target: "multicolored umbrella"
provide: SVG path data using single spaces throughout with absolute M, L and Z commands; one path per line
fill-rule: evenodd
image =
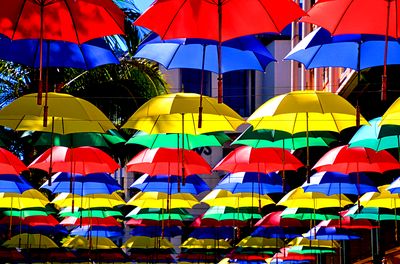
M 222 132 L 217 132 L 201 134 L 197 135 L 177 133 L 169 133 L 149 134 L 143 131 L 137 131 L 125 144 L 136 144 L 144 146 L 148 148 L 168 148 L 193 149 L 201 147 L 210 146 L 222 146 L 226 142 L 230 140 L 229 136 Z

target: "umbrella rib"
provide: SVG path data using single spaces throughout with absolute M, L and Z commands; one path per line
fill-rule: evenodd
M 187 1 L 188 0 L 183 0 L 182 3 L 175 13 L 173 17 L 168 24 L 168 25 L 165 30 L 164 33 L 163 33 L 161 38 L 164 39 L 166 34 L 169 30 L 172 24 L 177 16 L 179 12 L 185 4 Z
M 75 36 L 76 34 L 77 43 L 80 44 L 81 44 L 80 40 L 79 39 L 78 32 L 75 21 L 74 16 L 73 18 L 72 13 L 69 5 L 67 1 L 64 1 L 65 4 L 67 9 L 68 9 L 68 11 L 70 15 L 74 30 Z
M 267 14 L 270 19 L 271 19 L 272 23 L 274 26 L 277 32 L 280 32 L 281 31 L 277 26 L 273 18 L 270 14 L 270 12 L 268 12 L 267 8 L 265 8 L 264 4 L 259 0 L 258 1 L 259 3 Z
M 25 0 L 21 6 L 21 7 L 18 13 L 18 17 L 17 17 L 15 25 L 13 29 L 13 33 L 12 34 L 11 39 L 14 39 L 14 36 L 19 23 L 21 17 L 24 9 L 25 3 L 26 5 L 27 0 Z
M 332 31 L 331 32 L 332 35 L 335 34 L 336 31 L 340 23 L 343 19 L 350 7 L 353 2 L 353 0 L 350 0 L 347 6 L 342 14 L 340 18 L 336 24 L 336 25 Z

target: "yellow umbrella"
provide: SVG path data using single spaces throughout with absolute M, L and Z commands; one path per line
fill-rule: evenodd
M 400 98 L 398 98 L 386 111 L 383 115 L 379 124 L 379 126 L 386 125 L 399 125 L 400 115 Z
M 375 207 L 382 208 L 395 209 L 399 207 L 400 207 L 400 193 L 392 193 L 388 190 L 386 189 L 390 186 L 388 185 L 384 185 L 382 186 L 378 186 L 378 192 L 368 192 L 364 194 L 360 197 L 360 205 L 364 207 Z
M 275 238 L 256 237 L 248 236 L 244 238 L 235 246 L 241 247 L 252 248 L 264 248 L 262 249 L 271 248 L 280 248 L 284 246 L 284 244 L 283 240 Z
M 85 209 L 100 207 L 106 207 L 111 208 L 116 206 L 125 205 L 125 201 L 115 192 L 111 194 L 93 194 L 82 196 L 74 194 L 68 193 L 61 193 L 54 198 L 51 202 L 52 203 L 61 208 L 68 207 L 74 207 L 76 203 L 76 206 Z
M 84 237 L 80 236 L 76 236 L 72 237 L 69 237 L 62 245 L 62 247 L 70 248 L 75 249 L 111 249 L 118 248 L 118 247 L 113 241 L 108 238 L 104 237 L 96 237 L 92 238 L 92 241 L 90 241 Z
M 317 209 L 333 207 L 343 207 L 353 203 L 349 198 L 342 194 L 337 196 L 337 194 L 328 196 L 322 193 L 316 192 L 304 192 L 304 188 L 298 187 L 289 192 L 283 197 L 281 199 L 276 205 L 281 205 L 290 208 L 306 208 Z
M 0 192 L 0 208 L 22 209 L 36 207 L 44 208 L 50 201 L 41 193 L 35 189 L 31 189 L 26 191 L 21 194 L 17 193 L 5 192 Z
M 359 114 L 356 109 L 346 100 L 342 97 L 334 93 L 318 91 L 307 90 L 305 91 L 295 91 L 273 97 L 258 108 L 247 120 L 253 127 L 254 130 L 265 129 L 271 129 L 285 131 L 293 134 L 301 132 L 306 132 L 307 144 L 307 174 L 309 174 L 309 154 L 308 131 L 327 131 L 340 132 L 344 129 L 362 124 L 368 124 L 367 120 Z
M 25 95 L 19 98 L 0 110 L 0 125 L 6 126 L 15 130 L 31 130 L 36 131 L 51 132 L 59 134 L 65 134 L 83 132 L 95 132 L 104 133 L 112 129 L 116 129 L 112 122 L 94 105 L 87 101 L 68 94 L 60 93 L 54 93 L 50 92 L 48 95 L 48 112 L 47 119 L 44 119 L 44 106 L 36 103 L 37 93 Z M 44 124 L 43 120 L 48 122 Z
M 302 237 L 296 237 L 288 243 L 288 246 L 300 246 L 313 247 L 332 248 L 340 248 L 340 244 L 337 241 L 333 240 L 310 240 L 306 238 Z
M 58 248 L 57 244 L 51 239 L 48 237 L 44 235 L 40 234 L 35 234 L 23 233 L 12 237 L 8 240 L 4 242 L 2 246 L 9 248 L 39 248 L 43 249 L 50 248 Z
M 139 192 L 127 202 L 127 205 L 132 205 L 137 206 L 141 208 L 160 208 L 164 209 L 185 208 L 191 208 L 195 205 L 199 203 L 199 202 L 192 194 L 188 193 L 183 193 L 169 194 L 161 192 Z M 169 201 L 169 206 L 167 205 Z
M 228 242 L 223 239 L 216 240 L 214 239 L 198 239 L 191 237 L 190 238 L 184 241 L 180 246 L 180 248 L 191 249 L 228 249 L 232 247 Z
M 150 134 L 165 133 L 183 133 L 196 135 L 204 133 L 220 131 L 234 131 L 245 122 L 243 118 L 227 105 L 219 103 L 216 99 L 202 95 L 203 104 L 202 119 L 202 124 L 201 128 L 198 127 L 199 115 L 199 110 L 198 103 L 201 95 L 193 93 L 174 93 L 157 96 L 151 99 L 140 107 L 128 120 L 121 128 L 131 128 L 144 131 Z
M 157 237 L 137 236 L 133 236 L 127 240 L 121 247 L 122 248 L 130 249 L 134 248 L 139 249 L 147 249 L 152 248 L 163 249 L 167 249 L 174 248 L 173 244 L 166 239 L 165 238 Z
M 262 207 L 270 204 L 274 204 L 274 202 L 267 194 L 261 195 L 256 195 L 252 193 L 236 193 L 234 194 L 228 191 L 219 189 L 214 189 L 201 200 L 201 202 L 206 203 L 210 206 L 224 206 L 236 208 L 243 207 L 256 207 L 260 205 Z

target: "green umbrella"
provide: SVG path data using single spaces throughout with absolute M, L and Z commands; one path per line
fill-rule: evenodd
M 258 207 L 243 207 L 235 208 L 223 206 L 212 206 L 205 212 L 202 218 L 205 219 L 209 218 L 214 219 L 218 221 L 229 220 L 246 221 L 252 219 L 261 219 L 262 215 L 258 213 Z
M 360 208 L 356 205 L 352 207 L 351 207 L 345 215 L 350 217 L 354 219 L 367 219 L 377 221 L 396 220 L 400 220 L 400 215 L 395 214 L 395 213 L 393 209 L 384 208 L 368 207 L 360 207 Z
M 335 219 L 339 219 L 340 217 L 337 213 L 331 212 L 327 210 L 321 209 L 316 210 L 311 208 L 286 208 L 286 209 L 282 211 L 281 216 L 283 218 L 292 218 L 300 220 L 324 220 Z
M 307 147 L 307 139 L 306 132 L 302 132 L 293 134 L 284 131 L 263 129 L 257 130 L 253 130 L 253 126 L 250 126 L 237 138 L 230 144 L 247 145 L 256 148 L 273 147 L 294 150 L 301 148 Z M 308 146 L 322 146 L 326 147 L 333 142 L 337 140 L 336 136 L 332 132 L 316 131 L 308 131 Z
M 33 216 L 47 216 L 51 214 L 56 214 L 57 212 L 51 208 L 46 207 L 44 208 L 29 208 L 21 209 L 21 210 L 13 208 L 12 210 L 9 209 L 0 211 L 0 214 L 6 216 L 26 217 Z
M 366 125 L 361 126 L 351 139 L 349 143 L 349 147 L 365 147 L 373 149 L 377 151 L 393 148 L 400 148 L 400 126 L 394 125 L 390 125 L 378 126 L 381 121 L 381 117 L 380 117 L 369 120 L 370 126 Z
M 222 132 L 209 133 L 197 135 L 187 134 L 183 134 L 184 138 L 182 140 L 182 134 L 174 133 L 148 134 L 142 131 L 137 131 L 125 144 L 136 144 L 144 146 L 148 148 L 182 148 L 182 141 L 185 149 L 193 149 L 201 147 L 210 146 L 222 146 L 226 142 L 230 140 L 229 136 Z
M 181 221 L 194 219 L 193 218 L 193 216 L 186 210 L 182 208 L 171 208 L 168 214 L 165 209 L 157 208 L 144 208 L 136 207 L 136 208 L 132 210 L 129 214 L 126 215 L 126 218 L 140 219 L 151 220 L 159 221 L 166 220 L 177 220 Z
M 124 143 L 127 141 L 116 131 L 114 130 L 110 130 L 106 133 L 100 133 L 88 132 L 65 134 L 64 135 L 58 134 L 54 134 L 43 132 L 25 131 L 21 137 L 26 138 L 33 144 L 36 146 L 56 146 L 77 147 L 84 146 L 105 147 L 109 148 L 111 144 L 112 145 Z M 51 143 L 53 138 L 53 144 Z M 38 136 L 35 135 L 38 134 Z
M 289 248 L 288 248 L 287 252 L 291 253 L 306 254 L 326 254 L 335 253 L 337 252 L 333 249 L 326 248 L 322 247 L 318 247 L 300 246 L 293 246 Z
M 71 207 L 66 207 L 59 212 L 59 216 L 62 217 L 70 217 L 68 216 L 77 217 L 92 217 L 105 218 L 110 216 L 115 217 L 123 217 L 123 214 L 118 210 L 116 210 L 108 208 L 99 208 L 83 209 L 79 209 L 75 207 L 73 212 Z

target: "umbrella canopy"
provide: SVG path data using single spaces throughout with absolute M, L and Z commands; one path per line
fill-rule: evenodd
M 10 208 L 19 210 L 29 208 L 44 208 L 49 202 L 47 198 L 41 193 L 35 189 L 30 189 L 20 194 L 19 193 L 1 192 L 0 195 L 0 201 L 1 199 L 0 207 L 6 209 L 10 209 Z
M 305 182 L 301 187 L 303 188 L 305 192 L 319 192 L 327 195 L 338 194 L 346 194 L 361 195 L 367 192 L 372 192 L 377 191 L 377 189 L 372 181 L 363 173 L 359 173 L 358 178 L 354 173 L 350 174 L 345 174 L 336 172 L 332 172 L 322 171 L 323 172 L 318 172 L 311 176 L 310 183 Z
M 226 240 L 222 239 L 198 239 L 193 237 L 189 237 L 188 239 L 183 242 L 180 246 L 180 248 L 189 249 L 228 249 L 232 247 Z
M 121 248 L 132 249 L 134 248 L 141 249 L 155 248 L 160 249 L 169 249 L 174 247 L 166 238 L 156 237 L 138 236 L 134 236 L 129 238 L 126 242 L 125 241 L 121 247 Z
M 360 207 L 360 208 L 356 205 L 352 207 L 351 207 L 344 216 L 348 216 L 352 218 L 353 219 L 367 219 L 377 221 L 385 221 L 389 220 L 391 221 L 396 220 L 400 220 L 400 215 L 397 215 L 394 210 L 388 209 L 389 208 L 375 207 Z
M 304 225 L 301 221 L 294 219 L 286 218 L 282 218 L 281 215 L 282 211 L 278 211 L 276 212 L 272 212 L 266 215 L 255 224 L 255 226 L 266 227 L 303 227 Z
M 124 230 L 120 227 L 113 226 L 111 227 L 95 226 L 87 225 L 83 225 L 75 228 L 70 231 L 70 235 L 73 236 L 94 237 L 106 237 L 108 238 L 117 237 L 121 238 L 124 234 Z
M 136 171 L 153 175 L 164 174 L 182 176 L 186 176 L 194 174 L 210 174 L 211 168 L 207 161 L 194 151 L 190 150 L 181 150 L 169 148 L 156 148 L 154 149 L 146 149 L 140 152 L 131 159 L 126 165 L 128 171 Z
M 0 148 L 0 171 L 4 174 L 19 174 L 23 171 L 29 170 L 28 169 L 24 163 L 16 156 L 11 152 L 3 148 Z
M 94 250 L 103 249 L 111 249 L 118 248 L 118 247 L 113 241 L 108 238 L 104 237 L 98 237 L 91 239 L 91 240 L 81 236 L 73 236 L 75 237 L 70 237 L 66 239 L 66 240 L 62 245 L 62 247 L 74 249 L 96 249 Z
M 244 238 L 236 245 L 237 247 L 254 248 L 262 249 L 272 248 L 276 249 L 284 246 L 284 242 L 280 239 L 273 238 L 255 237 L 248 236 Z
M 153 33 L 144 39 L 138 49 L 134 57 L 148 59 L 160 63 L 167 69 L 187 68 L 211 71 L 218 74 L 218 41 L 195 38 L 185 38 L 166 40 L 161 40 L 160 37 Z M 221 73 L 240 70 L 252 70 L 265 71 L 266 66 L 272 61 L 276 61 L 273 56 L 260 41 L 254 36 L 245 36 L 222 42 L 221 53 Z M 187 60 L 188 57 L 193 59 Z
M 360 239 L 361 237 L 353 233 L 349 230 L 333 227 L 328 227 L 316 226 L 318 227 L 313 227 L 311 230 L 304 234 L 303 233 L 303 237 L 310 239 L 325 240 L 349 240 Z
M 193 219 L 193 217 L 186 209 L 182 208 L 178 208 L 170 209 L 169 212 L 165 212 L 165 210 L 161 208 L 145 208 L 137 207 L 134 209 L 125 216 L 126 218 L 141 219 L 153 220 L 157 221 L 168 220 L 181 220 L 179 221 L 189 220 Z
M 390 170 L 400 169 L 400 163 L 388 152 L 384 150 L 378 151 L 378 152 L 368 148 L 360 147 L 349 148 L 348 144 L 331 149 L 326 153 L 325 153 L 314 166 L 313 169 L 320 171 L 331 171 L 343 173 L 366 172 L 372 172 L 383 173 Z
M 234 228 L 232 227 L 201 227 L 194 229 L 189 235 L 189 237 L 192 237 L 198 239 L 216 239 L 214 240 L 223 239 L 233 239 L 234 235 Z
M 192 134 L 196 135 L 205 133 L 223 131 L 235 131 L 240 125 L 244 124 L 243 118 L 228 106 L 224 104 L 219 104 L 216 99 L 202 95 L 202 102 L 203 106 L 202 113 L 202 124 L 201 128 L 198 127 L 199 113 L 198 103 L 201 95 L 193 93 L 174 93 L 157 96 L 151 99 L 140 107 L 128 120 L 121 128 L 131 128 L 141 130 L 151 134 L 166 133 L 177 133 Z
M 202 134 L 197 135 L 176 133 L 171 133 L 149 134 L 143 131 L 137 131 L 125 144 L 135 144 L 142 145 L 148 148 L 176 148 L 193 149 L 201 147 L 210 146 L 222 146 L 226 142 L 230 140 L 229 136 L 222 132 L 218 132 Z M 184 138 L 182 141 L 182 136 Z
M 140 190 L 143 192 L 163 192 L 171 194 L 182 192 L 183 193 L 190 193 L 194 195 L 200 194 L 202 192 L 210 190 L 206 182 L 197 175 L 190 175 L 185 178 L 185 185 L 180 186 L 181 178 L 180 176 L 159 175 L 151 176 L 147 174 L 144 174 L 131 184 L 130 188 L 135 188 Z
M 365 207 L 370 207 L 383 208 L 394 209 L 400 207 L 400 194 L 396 193 L 392 193 L 389 191 L 387 189 L 389 185 L 383 185 L 378 187 L 378 191 L 376 192 L 369 192 L 364 194 L 360 199 L 360 205 L 364 206 Z
M 274 172 L 268 173 L 268 174 L 252 172 L 237 172 L 235 173 L 230 173 L 226 174 L 214 188 L 228 191 L 233 193 L 237 193 L 246 192 L 263 194 L 276 193 L 282 193 L 282 177 L 278 174 Z
M 97 38 L 81 44 L 63 41 L 49 40 L 44 40 L 42 44 L 42 63 L 44 68 L 51 67 L 60 67 L 77 68 L 87 70 L 106 64 L 119 64 L 119 60 L 108 45 L 103 38 Z M 0 35 L 0 58 L 3 60 L 10 61 L 35 68 L 39 68 L 40 62 L 40 39 L 30 39 L 12 40 L 6 37 Z
M 330 208 L 312 209 L 314 208 L 298 208 L 294 207 L 296 208 L 287 208 L 283 210 L 281 214 L 281 218 L 286 219 L 310 220 L 323 220 L 336 219 L 340 219 L 341 216 L 338 214 L 336 209 Z
M 8 217 L 8 216 L 0 218 L 0 224 L 15 225 L 26 225 L 31 227 L 40 226 L 53 226 L 53 227 L 59 224 L 59 222 L 55 217 L 51 215 L 46 215 L 48 216 L 30 216 L 22 217 L 24 216 L 19 217 L 15 216 L 11 217 Z
M 162 220 L 157 220 L 141 219 L 137 219 L 131 218 L 133 219 L 129 219 L 125 224 L 130 227 L 143 226 L 143 227 L 150 226 L 185 226 L 185 224 L 180 220 L 173 220 L 175 219 L 168 220 L 170 219 Z
M 81 196 L 91 194 L 110 194 L 123 188 L 119 185 L 115 179 L 111 177 L 108 173 L 94 173 L 85 175 L 77 174 L 72 175 L 68 172 L 58 172 L 53 175 L 51 179 L 52 184 L 50 185 L 46 182 L 42 184 L 41 188 L 47 189 L 54 193 L 70 192 L 70 188 L 71 180 L 73 185 L 72 192 Z
M 27 180 L 22 176 L 14 174 L 1 174 L 0 177 L 0 192 L 4 192 L 23 193 L 23 192 L 33 188 Z
M 60 146 L 54 146 L 43 153 L 34 160 L 28 167 L 43 170 L 49 172 L 66 172 L 82 174 L 84 175 L 94 173 L 102 173 L 107 172 L 112 173 L 119 168 L 119 165 L 106 153 L 98 148 L 86 146 L 83 147 L 71 148 Z
M 222 170 L 232 172 L 255 172 L 266 173 L 275 172 L 281 170 L 296 170 L 304 165 L 293 155 L 289 151 L 279 148 L 254 148 L 247 146 L 240 146 L 232 151 L 219 162 L 212 170 Z
M 11 208 L 7 208 L 9 209 L 2 208 L 0 212 L 1 215 L 12 217 L 20 217 L 25 218 L 23 217 L 38 216 L 47 216 L 50 214 L 56 214 L 57 212 L 45 207 L 29 207 L 21 209 Z
M 169 237 L 169 238 L 182 235 L 182 229 L 176 226 L 133 226 L 130 232 L 130 235 L 135 236 L 139 236 L 158 237 Z
M 400 148 L 400 126 L 394 125 L 386 125 L 380 126 L 382 118 L 380 116 L 369 121 L 370 126 L 366 125 L 360 127 L 356 133 L 353 136 L 349 142 L 349 147 L 364 147 L 373 149 L 377 151 L 393 148 Z
M 80 226 L 84 225 L 99 226 L 108 227 L 112 226 L 121 227 L 121 223 L 117 221 L 114 217 L 111 216 L 107 217 L 80 217 L 68 216 L 63 219 L 60 223 L 61 225 L 66 226 Z
M 143 208 L 161 208 L 165 209 L 182 208 L 191 208 L 200 202 L 191 194 L 187 193 L 178 193 L 169 195 L 165 193 L 159 192 L 139 192 L 129 200 L 126 204 L 131 205 L 137 206 Z
M 317 192 L 304 192 L 304 189 L 300 187 L 297 187 L 285 195 L 277 204 L 291 208 L 306 208 L 317 209 L 333 207 L 343 207 L 350 204 L 353 204 L 353 202 L 343 195 L 334 195 L 328 196 L 324 194 Z
M 40 234 L 33 234 L 23 233 L 12 237 L 8 240 L 7 240 L 2 244 L 4 247 L 11 248 L 24 248 L 43 249 L 58 248 L 57 244 L 51 239 L 48 237 L 44 235 Z
M 349 210 L 348 210 L 341 212 L 341 216 L 342 214 L 343 216 L 340 220 L 336 219 L 325 220 L 320 222 L 317 226 L 326 227 L 334 227 L 344 229 L 370 229 L 379 228 L 379 226 L 373 225 L 370 220 L 364 219 L 355 219 L 347 215 L 347 214 Z
M 318 28 L 309 34 L 302 40 L 285 56 L 284 60 L 294 60 L 304 64 L 305 68 L 338 67 L 350 68 L 359 71 L 367 68 L 384 65 L 384 59 L 385 39 L 383 36 L 360 34 L 353 34 L 333 36 L 324 28 Z M 388 44 L 388 51 L 387 64 L 400 64 L 398 57 L 400 53 L 400 46 L 398 42 L 391 38 Z M 338 56 L 331 56 L 331 52 L 335 52 Z M 376 55 L 370 56 L 371 53 Z
M 386 111 L 382 116 L 381 121 L 378 126 L 394 125 L 398 126 L 398 121 L 400 117 L 400 102 L 399 97 Z
M 330 240 L 321 240 L 315 239 L 309 240 L 308 238 L 302 237 L 297 237 L 290 241 L 287 245 L 290 246 L 308 246 L 318 248 L 328 248 L 332 249 L 336 248 L 340 248 L 340 244 L 336 241 L 334 240 L 328 241 Z
M 125 201 L 117 194 L 115 192 L 111 194 L 93 194 L 82 196 L 78 195 L 74 195 L 70 193 L 61 193 L 56 196 L 51 202 L 52 203 L 59 207 L 72 207 L 75 205 L 78 207 L 85 209 L 100 207 L 107 207 L 111 208 L 116 206 L 125 205 Z
M 251 193 L 238 193 L 234 194 L 228 191 L 214 189 L 200 201 L 207 204 L 210 206 L 226 206 L 234 208 L 245 207 L 256 207 L 260 205 L 262 207 L 267 205 L 274 204 L 274 201 L 267 195 L 255 195 Z
M 336 253 L 336 250 L 332 249 L 323 248 L 304 246 L 292 246 L 287 248 L 287 252 L 289 253 L 308 254 L 332 254 Z
M 255 219 L 260 219 L 262 215 L 258 212 L 258 208 L 254 207 L 240 207 L 236 208 L 224 206 L 212 206 L 202 215 L 202 219 L 214 219 L 220 221 L 228 220 L 245 221 Z
M 6 126 L 15 130 L 30 130 L 47 132 L 51 132 L 59 134 L 65 134 L 81 132 L 97 132 L 104 133 L 111 129 L 117 129 L 112 123 L 98 108 L 91 103 L 80 98 L 68 94 L 48 92 L 48 105 L 47 126 L 43 126 L 44 112 L 44 105 L 38 105 L 36 99 L 38 98 L 36 93 L 24 95 L 0 110 L 0 125 Z
M 229 220 L 217 220 L 213 218 L 203 218 L 204 213 L 193 219 L 195 220 L 191 223 L 190 227 L 196 228 L 199 227 L 218 227 L 229 226 L 240 227 L 244 227 L 249 225 L 248 220 L 242 221 L 233 219 Z M 239 208 L 235 210 L 240 210 L 240 208 Z
M 77 207 L 76 206 L 72 212 L 72 207 L 65 207 L 60 210 L 58 214 L 61 217 L 70 217 L 68 216 L 77 217 L 99 217 L 104 218 L 112 216 L 113 217 L 119 218 L 123 218 L 123 215 L 119 210 L 105 207 L 93 207 L 89 209 L 84 209 Z
M 305 132 L 301 132 L 293 134 L 285 131 L 266 129 L 262 129 L 254 130 L 252 126 L 250 126 L 235 139 L 230 145 L 247 145 L 256 148 L 272 147 L 275 148 L 282 148 L 290 150 L 295 150 L 301 148 L 307 147 L 307 137 Z M 333 142 L 337 140 L 336 136 L 333 133 L 325 131 L 310 131 L 308 134 L 308 146 L 323 146 L 327 147 Z

